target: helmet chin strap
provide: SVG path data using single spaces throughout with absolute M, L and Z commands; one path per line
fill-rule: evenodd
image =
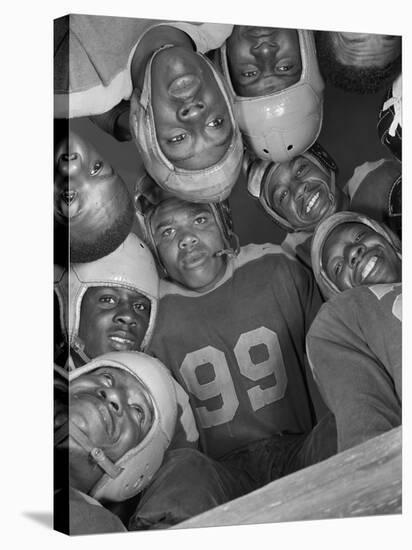
M 233 249 L 229 248 L 227 249 L 223 249 L 216 252 L 215 255 L 216 257 L 220 257 L 224 255 L 226 255 L 229 257 L 234 257 L 236 256 L 236 252 Z
M 72 341 L 70 345 L 71 350 L 72 350 L 83 360 L 85 364 L 91 361 L 91 358 L 88 357 L 84 350 L 85 345 L 84 344 L 82 340 L 77 336 L 73 336 Z M 73 368 L 69 367 L 69 370 L 73 370 Z
M 54 433 L 54 445 L 56 446 L 68 436 L 72 437 L 85 451 L 89 453 L 91 457 L 104 471 L 108 475 L 113 479 L 117 478 L 122 473 L 123 469 L 112 462 L 105 454 L 102 449 L 99 448 L 92 445 L 89 439 L 72 421 L 68 420 Z
M 224 255 L 226 255 L 229 257 L 235 257 L 238 255 L 240 248 L 240 244 L 239 239 L 236 233 L 232 233 L 231 237 L 232 236 L 235 242 L 235 246 L 231 248 L 230 247 L 228 248 L 217 251 L 215 254 L 216 257 L 220 257 Z

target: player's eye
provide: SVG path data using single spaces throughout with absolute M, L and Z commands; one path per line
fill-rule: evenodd
M 198 225 L 205 224 L 207 221 L 207 217 L 203 215 L 200 215 L 195 218 L 194 223 Z
M 216 128 L 220 128 L 223 124 L 224 123 L 224 119 L 222 117 L 218 117 L 214 119 L 207 124 L 208 127 Z
M 296 176 L 299 177 L 306 173 L 307 163 L 303 162 L 302 163 L 298 165 L 296 172 Z
M 339 261 L 334 264 L 334 266 L 333 271 L 336 276 L 340 274 L 341 271 L 343 266 L 343 262 L 341 261 Z
M 97 160 L 93 165 L 90 171 L 90 173 L 92 176 L 96 175 L 101 171 L 104 164 L 103 161 Z
M 134 304 L 133 307 L 135 311 L 146 311 L 148 309 L 145 303 L 138 302 Z
M 115 304 L 116 302 L 116 298 L 111 295 L 104 295 L 99 298 L 99 302 L 106 304 Z
M 177 144 L 181 142 L 185 139 L 186 139 L 186 135 L 185 133 L 181 133 L 174 136 L 169 139 L 168 138 L 168 142 L 173 144 Z
M 284 199 L 285 199 L 288 194 L 288 191 L 286 190 L 282 190 L 278 195 L 278 201 L 280 205 Z
M 173 228 L 169 228 L 171 227 L 167 228 L 163 229 L 160 234 L 161 238 L 168 238 L 172 236 L 174 232 Z
M 286 72 L 290 71 L 293 67 L 293 65 L 291 64 L 283 64 L 279 66 L 276 67 L 277 71 L 282 72 Z

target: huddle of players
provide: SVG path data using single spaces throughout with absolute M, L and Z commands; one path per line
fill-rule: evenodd
M 55 271 L 55 289 L 66 339 L 55 347 L 70 373 L 56 366 L 57 387 L 69 390 L 70 414 L 65 406 L 56 408 L 56 453 L 69 454 L 71 525 L 72 533 L 107 531 L 112 517 L 114 531 L 124 527 L 107 509 L 111 502 L 133 499 L 128 529 L 166 527 L 326 457 L 401 423 L 400 358 L 401 249 L 398 237 L 381 221 L 390 222 L 401 211 L 376 204 L 374 219 L 359 213 L 370 208 L 370 187 L 379 184 L 391 207 L 400 201 L 401 168 L 397 159 L 359 166 L 344 191 L 336 183 L 336 165 L 316 141 L 322 121 L 322 81 L 317 65 L 312 32 L 235 26 L 215 56 L 225 80 L 206 57 L 193 52 L 193 43 L 202 44 L 199 30 L 182 23 L 175 26 L 147 26 L 126 72 L 131 80 L 130 130 L 149 174 L 136 184 L 135 205 L 143 242 L 130 232 L 134 211 L 123 182 L 88 143 L 71 134 L 56 147 L 55 214 L 57 228 L 70 224 L 71 265 Z M 282 245 L 238 246 L 226 200 L 243 164 L 250 192 L 273 219 L 290 233 Z M 312 373 L 331 412 L 319 420 L 314 413 L 305 363 L 306 339 Z M 272 103 L 303 105 L 296 130 L 288 113 L 277 123 L 264 115 Z M 268 89 L 263 89 L 258 71 L 265 72 L 275 51 L 272 42 L 280 42 L 282 55 Z M 252 67 L 241 45 L 245 43 L 259 51 L 257 67 Z M 169 131 L 177 123 L 172 118 L 193 123 L 194 131 Z M 205 118 L 210 94 L 218 111 Z M 123 119 L 123 107 L 117 108 L 112 128 Z M 171 75 L 165 71 L 182 64 L 186 69 Z M 167 110 L 167 93 L 179 107 Z M 302 263 L 313 268 L 315 281 Z M 371 333 L 358 330 L 366 323 Z M 241 134 L 248 150 L 244 155 Z

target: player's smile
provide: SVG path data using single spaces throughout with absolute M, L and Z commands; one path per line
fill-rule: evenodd
M 135 336 L 132 331 L 119 330 L 115 330 L 114 332 L 109 334 L 108 338 L 114 351 L 130 351 L 138 349 L 139 345 Z
M 323 246 L 322 261 L 327 275 L 336 285 L 341 290 L 367 284 L 389 283 L 401 281 L 401 260 L 389 240 L 365 224 L 358 222 L 347 222 L 334 227 L 327 237 Z
M 287 221 L 294 229 L 298 229 L 313 226 L 316 222 L 320 221 L 335 204 L 335 197 L 330 188 L 332 176 L 324 171 L 313 161 L 301 155 L 292 160 L 278 164 L 265 182 L 265 190 L 266 200 L 270 208 Z
M 365 252 L 355 267 L 354 280 L 357 285 L 372 283 L 376 280 L 380 280 L 379 276 L 381 272 L 385 270 L 385 259 L 382 255 L 382 251 L 377 248 L 373 248 L 373 249 Z
M 378 261 L 378 256 L 373 255 L 368 261 L 361 273 L 361 280 L 364 281 L 374 270 Z
M 300 211 L 300 215 L 302 219 L 308 218 L 310 219 L 317 218 L 325 205 L 327 201 L 329 204 L 328 195 L 325 190 L 322 186 L 316 185 L 315 187 L 310 189 L 306 189 L 302 196 L 301 206 Z

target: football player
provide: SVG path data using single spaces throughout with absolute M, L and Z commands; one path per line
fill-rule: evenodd
M 126 500 L 138 494 L 148 485 L 160 466 L 174 433 L 177 414 L 177 399 L 175 384 L 169 372 L 158 360 L 137 352 L 113 352 L 101 356 L 68 374 L 59 367 L 55 366 L 55 414 L 54 418 L 55 474 L 55 528 L 74 534 L 96 533 L 126 530 L 119 518 L 99 504 Z M 67 514 L 67 494 L 69 498 L 69 513 Z
M 338 450 L 342 451 L 393 428 L 401 424 L 402 382 L 401 370 L 402 348 L 402 283 L 397 283 L 381 284 L 361 286 L 347 290 L 333 297 L 322 306 L 309 331 L 307 338 L 307 349 L 309 361 L 316 381 L 323 397 L 336 419 L 338 439 Z
M 157 204 L 147 205 L 141 213 L 147 240 L 153 248 L 165 275 L 160 284 L 161 293 L 156 329 L 149 347 L 149 352 L 167 364 L 178 381 L 188 392 L 200 432 L 201 445 L 205 453 L 217 459 L 231 472 L 236 471 L 237 485 L 246 492 L 299 468 L 327 457 L 335 451 L 334 426 L 330 419 L 313 430 L 316 421 L 305 372 L 304 345 L 306 331 L 320 306 L 320 297 L 309 272 L 287 256 L 275 245 L 249 245 L 239 249 L 227 203 L 198 204 L 185 202 L 175 197 L 166 197 Z
M 57 139 L 54 152 L 54 210 L 55 232 L 55 263 L 67 264 L 67 251 L 64 244 L 69 241 L 70 262 L 92 262 L 114 251 L 124 240 L 131 230 L 134 217 L 133 204 L 125 183 L 114 170 L 110 163 L 99 153 L 91 143 L 68 129 L 67 133 Z
M 251 196 L 258 200 L 264 210 L 287 234 L 281 245 L 284 250 L 290 254 L 299 258 L 306 266 L 311 267 L 310 258 L 311 240 L 314 228 L 321 220 L 335 212 L 348 208 L 349 198 L 340 188 L 337 182 L 337 167 L 331 156 L 316 142 L 309 150 L 289 160 L 282 162 L 265 161 L 254 157 L 245 151 L 243 167 L 247 182 L 247 187 Z
M 317 31 L 315 35 L 319 64 L 322 74 L 326 81 L 348 92 L 355 92 L 363 94 L 375 93 L 389 84 L 399 73 L 401 69 L 401 36 L 382 35 L 367 33 L 324 31 Z
M 221 47 L 217 57 L 233 100 L 235 117 L 240 127 L 246 145 L 250 152 L 259 158 L 280 162 L 290 161 L 308 149 L 317 139 L 321 129 L 323 117 L 323 95 L 324 83 L 319 71 L 313 34 L 311 31 L 265 27 L 235 25 L 231 35 Z
M 364 285 L 401 282 L 402 268 L 401 244 L 397 236 L 386 226 L 362 214 L 346 211 L 337 213 L 322 221 L 316 229 L 313 238 L 311 254 L 313 272 L 322 294 L 326 300 L 332 296 L 349 288 Z
M 67 335 L 70 352 L 65 358 L 66 362 L 64 366 L 70 370 L 81 365 L 102 354 L 111 351 L 144 351 L 153 331 L 157 307 L 159 280 L 154 260 L 148 247 L 134 234 L 130 233 L 115 251 L 94 262 L 72 263 L 68 272 L 57 271 L 60 277 L 56 277 L 55 290 L 60 302 L 62 332 Z

